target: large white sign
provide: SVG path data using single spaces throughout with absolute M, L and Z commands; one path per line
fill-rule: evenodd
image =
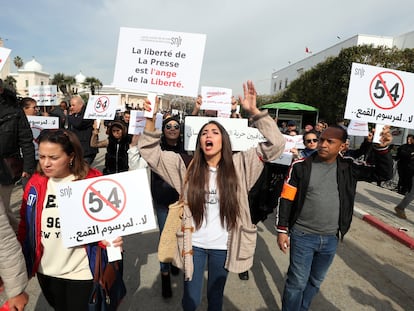
M 352 66 L 347 100 L 344 117 L 351 120 L 362 121 L 384 124 L 407 128 L 414 128 L 414 111 L 413 107 L 414 97 L 414 74 L 406 72 L 367 65 L 357 63 L 353 63 Z
M 57 188 L 57 198 L 59 206 L 63 242 L 66 247 L 70 247 L 103 240 L 110 241 L 117 237 L 150 230 L 156 228 L 151 196 L 146 168 L 131 171 L 72 182 L 59 184 Z
M 191 151 L 195 150 L 198 134 L 203 125 L 212 120 L 219 122 L 226 130 L 230 137 L 233 151 L 242 151 L 257 146 L 258 143 L 266 141 L 266 140 L 259 130 L 248 126 L 248 120 L 244 118 L 243 119 L 233 118 L 214 118 L 193 116 L 195 117 L 186 117 L 184 125 L 184 146 L 185 150 Z
M 38 146 L 37 139 L 40 133 L 43 129 L 58 129 L 59 127 L 59 118 L 57 117 L 32 116 L 27 116 L 32 132 L 34 140 L 33 141 L 34 146 L 35 150 L 35 157 L 37 161 L 38 159 Z
M 117 87 L 148 92 L 172 94 L 186 96 L 197 96 L 206 38 L 205 34 L 197 34 L 144 29 L 126 28 L 122 27 L 120 30 L 113 84 Z
M 117 108 L 119 104 L 119 96 L 115 95 L 94 95 L 89 97 L 87 105 L 84 116 L 84 119 L 89 119 L 110 120 L 114 120 Z
M 7 60 L 11 52 L 11 50 L 3 47 L 0 47 L 0 71 L 1 71 Z
M 57 100 L 57 86 L 55 85 L 41 85 L 37 86 L 29 86 L 29 97 L 30 97 L 36 100 L 38 105 L 41 106 L 53 106 L 58 105 Z

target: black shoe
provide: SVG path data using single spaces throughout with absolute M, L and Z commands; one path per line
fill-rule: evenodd
M 249 280 L 249 275 L 248 271 L 244 271 L 246 272 L 239 273 L 239 276 L 240 280 Z
M 170 278 L 170 274 L 161 274 L 162 288 L 162 297 L 164 298 L 168 298 L 172 297 L 171 282 Z
M 175 276 L 179 274 L 180 270 L 180 269 L 172 265 L 171 266 L 171 274 Z

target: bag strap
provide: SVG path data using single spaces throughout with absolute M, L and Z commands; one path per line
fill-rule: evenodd
M 95 282 L 99 282 L 99 280 L 102 274 L 101 253 L 101 247 L 99 246 L 97 246 L 95 257 L 95 263 L 94 276 L 93 281 Z

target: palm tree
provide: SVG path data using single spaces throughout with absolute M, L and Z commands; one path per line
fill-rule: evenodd
M 95 90 L 98 89 L 98 91 L 103 86 L 102 82 L 98 79 L 94 77 L 87 77 L 83 83 L 82 84 L 83 87 L 89 87 L 92 95 L 95 95 Z
M 68 76 L 62 73 L 56 73 L 53 77 L 51 81 L 51 85 L 56 85 L 58 89 L 59 90 L 63 93 L 66 98 L 69 98 L 73 93 L 71 86 L 76 84 L 76 80 L 74 76 Z
M 16 56 L 13 61 L 15 66 L 16 66 L 17 69 L 21 69 L 19 68 L 23 67 L 24 63 L 22 58 L 20 56 Z

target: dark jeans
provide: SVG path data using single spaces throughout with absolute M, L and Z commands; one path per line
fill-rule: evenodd
M 71 311 L 75 310 L 79 311 L 88 310 L 88 302 L 93 286 L 93 280 L 72 280 L 53 277 L 44 275 L 40 273 L 37 273 L 37 277 L 43 294 L 51 307 L 52 307 L 57 311 Z
M 193 247 L 193 254 L 194 270 L 192 280 L 184 282 L 184 293 L 182 301 L 183 311 L 195 311 L 201 302 L 204 279 L 204 273 L 207 263 L 208 271 L 207 289 L 208 311 L 218 311 L 222 310 L 224 289 L 227 278 L 228 272 L 224 267 L 227 254 L 227 250 L 215 250 Z
M 292 228 L 290 238 L 290 264 L 288 270 L 282 301 L 282 311 L 301 311 L 308 310 L 313 298 L 318 292 L 321 284 L 334 258 L 337 249 L 338 239 L 335 235 L 322 235 L 305 233 Z

